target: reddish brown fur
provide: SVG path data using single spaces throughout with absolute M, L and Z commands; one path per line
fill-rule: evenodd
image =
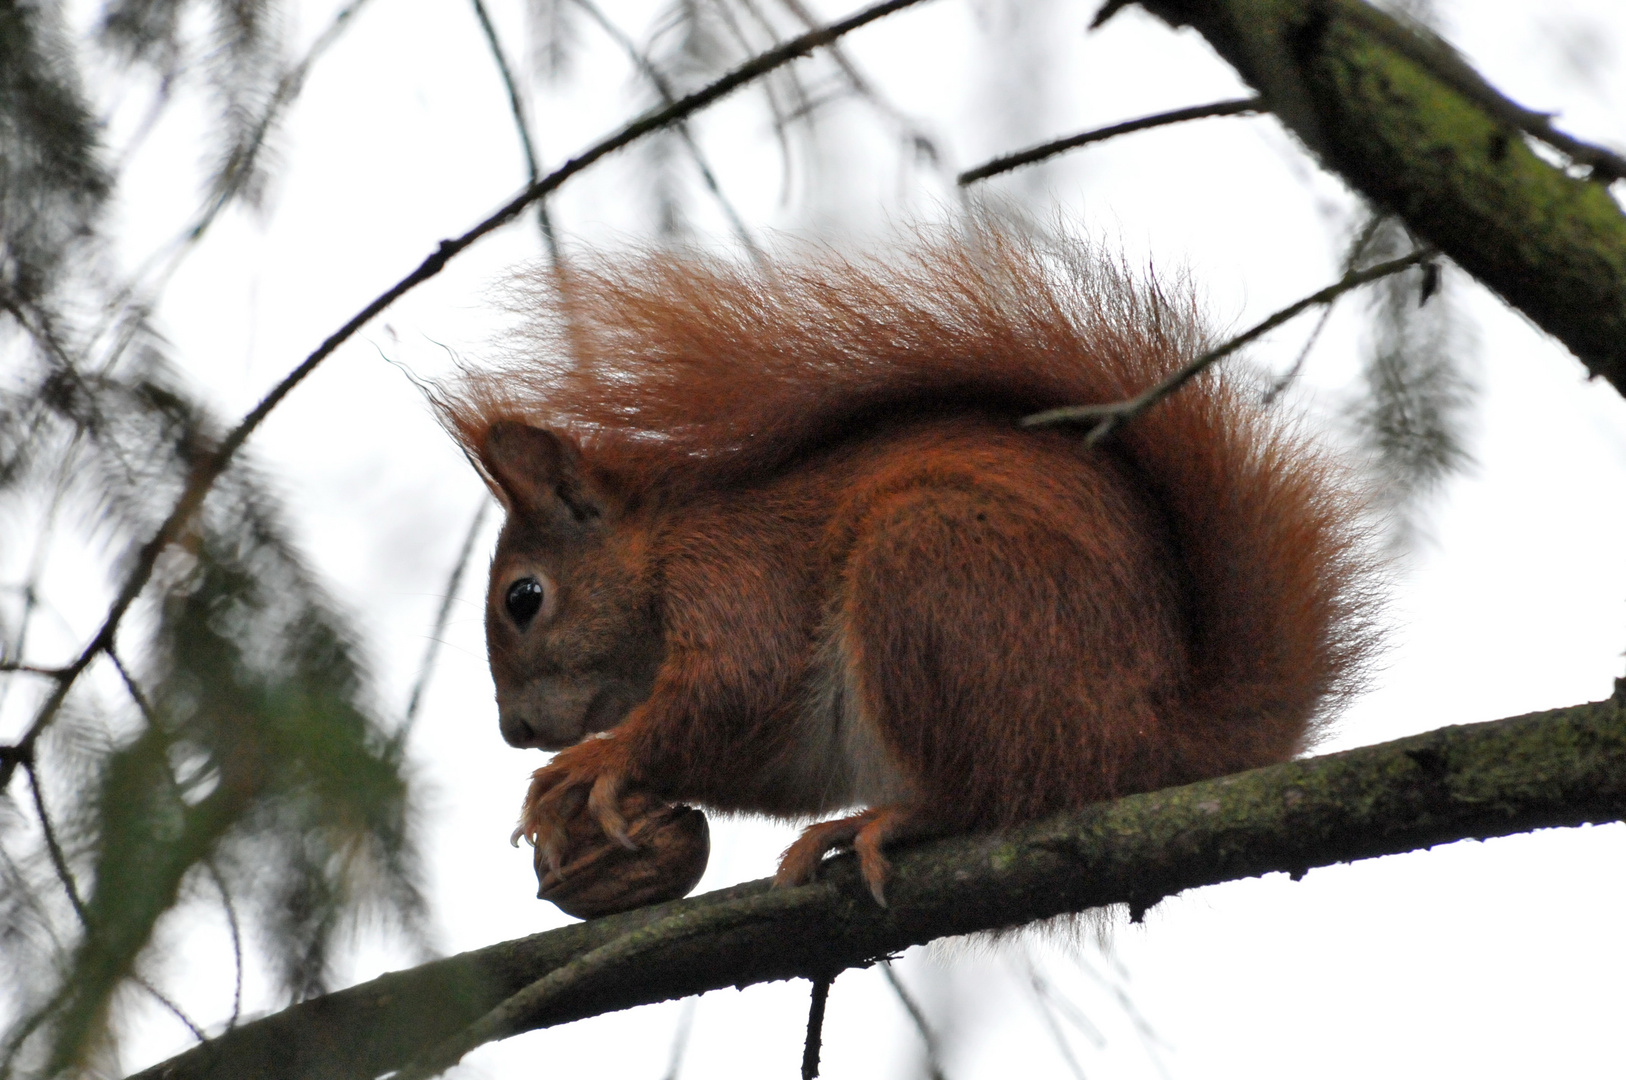
M 1367 578 L 1356 546 L 1356 512 L 1331 464 L 1227 374 L 1205 374 L 1092 450 L 1073 432 L 1019 430 L 1013 419 L 1050 406 L 1117 401 L 1155 382 L 1204 343 L 1192 312 L 1102 262 L 1051 259 L 1028 243 L 984 231 L 969 242 L 927 241 L 884 263 L 820 255 L 778 265 L 771 280 L 733 263 L 660 254 L 570 266 L 535 303 L 543 312 L 513 360 L 447 390 L 441 412 L 511 511 L 494 564 L 489 638 L 500 700 L 545 667 L 562 694 L 597 692 L 604 671 L 650 692 L 605 737 L 578 743 L 537 774 L 522 829 L 546 846 L 585 794 L 614 834 L 613 794 L 623 782 L 724 809 L 797 816 L 824 811 L 869 792 L 885 811 L 810 830 L 787 855 L 781 878 L 801 881 L 831 843 L 855 841 L 878 891 L 885 838 L 1009 823 L 1092 801 L 1280 761 L 1308 747 L 1333 704 L 1351 689 L 1369 647 Z M 546 578 L 557 606 L 527 638 L 502 614 L 503 589 L 523 572 Z M 530 456 L 493 445 L 493 426 L 515 420 L 555 432 L 582 457 Z M 573 516 L 547 500 L 550 484 L 584 492 L 591 513 Z M 504 729 L 541 731 L 540 705 L 505 706 Z M 608 604 L 650 612 L 647 631 L 622 627 Z M 529 469 L 543 493 L 516 501 L 514 475 Z M 606 724 L 587 716 L 559 742 Z M 599 660 L 568 661 L 590 639 Z

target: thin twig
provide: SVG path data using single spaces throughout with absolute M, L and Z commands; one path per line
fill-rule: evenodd
M 668 1065 L 663 1080 L 678 1080 L 679 1073 L 684 1060 L 692 1031 L 699 997 L 689 997 L 684 1002 L 674 1034 Z
M 477 225 L 454 239 L 444 240 L 417 268 L 381 294 L 332 334 L 282 380 L 225 436 L 214 453 L 199 457 L 177 503 L 153 537 L 138 552 L 133 567 L 97 634 L 69 666 L 17 746 L 29 750 L 56 716 L 76 680 L 96 655 L 112 645 L 123 617 L 149 579 L 163 550 L 175 539 L 197 511 L 214 480 L 228 467 L 240 447 L 279 403 L 337 348 L 408 292 L 440 273 L 451 259 L 492 232 L 514 221 L 530 204 L 546 196 L 601 159 L 648 134 L 712 104 L 742 86 L 853 31 L 923 0 L 884 0 L 820 30 L 801 35 L 753 58 L 720 78 L 668 106 L 649 111 L 526 188 Z M 10 757 L 0 762 L 0 791 L 8 785 L 16 763 Z
M 1291 366 L 1267 391 L 1261 399 L 1261 405 L 1268 407 L 1298 378 L 1310 354 L 1329 321 L 1334 307 L 1334 303 L 1327 303 L 1314 328 Z M 1342 262 L 1341 271 L 1346 274 L 1355 268 L 1366 253 L 1381 227 L 1390 217 L 1380 214 L 1372 214 L 1350 243 Z
M 942 1069 L 940 1047 L 937 1037 L 931 1028 L 922 1009 L 903 985 L 891 961 L 883 960 L 879 965 L 886 980 L 908 1013 L 924 1043 L 926 1054 L 926 1069 L 929 1080 L 946 1080 Z
M 1354 288 L 1391 275 L 1438 257 L 1438 251 L 1423 247 L 1404 256 L 1363 270 L 1346 273 L 1340 280 L 1278 311 L 1248 330 L 1198 357 L 1170 376 L 1135 397 L 1119 402 L 1054 408 L 1024 417 L 1019 423 L 1025 427 L 1039 427 L 1065 423 L 1093 423 L 1094 427 L 1086 438 L 1086 445 L 1095 445 L 1117 429 L 1172 393 L 1214 363 L 1312 307 L 1329 303 Z
M 1261 97 L 1254 96 L 1169 111 L 1111 125 L 1038 145 L 1029 149 L 995 158 L 981 165 L 958 174 L 957 184 L 963 187 L 995 175 L 1011 171 L 1075 148 L 1127 134 L 1202 118 L 1238 115 L 1252 115 L 1265 110 Z
M 1066 1020 L 1098 1049 L 1105 1048 L 1106 1038 L 1099 1028 L 1092 1022 L 1082 1010 L 1065 996 L 1056 990 L 1049 980 L 1039 973 L 1037 965 L 1030 953 L 1028 962 L 1030 978 L 1035 991 L 1043 997 L 1053 1010 Z
M 160 259 L 168 259 L 148 289 L 149 296 L 155 296 L 164 289 L 188 254 L 196 247 L 221 212 L 240 191 L 253 172 L 254 165 L 277 118 L 301 93 L 312 67 L 338 39 L 368 0 L 353 0 L 334 16 L 328 26 L 313 42 L 299 62 L 283 74 L 247 143 L 234 152 L 214 193 L 182 233 L 148 258 L 131 277 L 132 283 L 108 305 L 126 313 L 138 283 Z M 115 318 L 112 325 L 123 324 L 124 331 L 110 349 L 100 370 L 108 371 L 132 341 L 140 321 Z M 139 307 L 150 310 L 152 304 L 150 300 Z M 106 331 L 106 324 L 96 336 Z
M 147 697 L 135 681 L 118 655 L 116 649 L 108 648 L 108 655 L 115 667 L 128 693 L 149 725 L 156 724 L 156 717 Z
M 780 151 L 780 204 L 787 204 L 793 178 L 789 125 L 791 121 L 779 99 L 774 79 L 764 79 L 761 85 L 765 100 L 773 119 L 772 130 Z M 736 15 L 732 0 L 714 0 L 713 7 L 719 18 L 740 46 L 748 51 L 756 49 Z M 777 44 L 780 38 L 775 27 L 752 0 L 737 0 L 740 9 L 747 13 L 764 32 L 769 42 Z M 783 76 L 795 98 L 805 100 L 806 94 L 799 77 L 791 70 Z
M 1085 1074 L 1052 1011 L 1050 1002 L 1046 995 L 1043 982 L 1029 956 L 1026 960 L 1027 973 L 1029 978 L 1029 985 L 1039 1009 L 1040 1014 L 1060 1053 L 1076 1080 L 1086 1080 Z
M 472 557 L 474 546 L 483 527 L 491 505 L 490 498 L 482 498 L 463 540 L 447 582 L 411 692 L 402 722 L 391 740 L 393 750 L 398 753 L 404 745 L 417 718 L 424 694 L 436 663 L 444 634 L 464 575 Z
M 198 1024 L 191 1019 L 188 1014 L 147 979 L 138 973 L 132 973 L 130 977 L 136 984 L 176 1017 L 186 1027 L 200 1044 L 208 1042 L 208 1037 Z
M 823 1028 L 828 997 L 833 977 L 822 974 L 813 980 L 801 1068 L 801 1080 L 815 1080 L 819 1075 Z
M 68 865 L 43 798 L 36 762 L 31 758 L 23 763 L 28 776 L 34 807 L 40 822 L 51 863 L 77 917 L 88 933 L 90 923 L 76 881 Z
M 522 99 L 510 65 L 483 0 L 472 0 L 474 9 L 506 90 L 515 124 L 526 162 L 528 183 L 535 184 L 540 176 L 540 168 Z M 552 264 L 558 266 L 561 254 L 546 203 L 539 201 L 537 205 L 538 225 Z
M 35 762 L 31 760 L 24 763 L 30 783 L 35 808 L 53 867 L 80 923 L 87 935 L 93 933 L 86 909 L 78 889 L 76 881 L 67 863 L 50 816 L 45 805 Z M 208 1039 L 201 1029 L 179 1006 L 139 973 L 131 972 L 129 978 L 180 1020 L 192 1033 L 200 1043 Z
M 241 1014 L 244 963 L 240 926 L 232 895 L 215 861 L 210 858 L 203 861 L 219 893 L 227 920 L 233 947 L 235 970 L 233 1004 L 232 1013 L 226 1025 L 226 1030 L 235 1029 Z
M 524 1031 L 532 1018 L 557 1001 L 577 991 L 592 978 L 617 969 L 675 943 L 779 917 L 796 908 L 816 904 L 827 891 L 827 886 L 809 886 L 795 889 L 771 890 L 705 911 L 673 914 L 627 933 L 585 953 L 531 983 L 452 1036 L 411 1060 L 393 1075 L 392 1080 L 428 1080 L 456 1064 L 466 1054 L 480 1045 Z
M 1290 386 L 1295 382 L 1301 373 L 1312 351 L 1330 320 L 1335 304 L 1329 301 L 1323 308 L 1312 331 L 1305 340 L 1291 365 L 1271 386 L 1261 397 L 1260 405 L 1268 407 Z
M 61 679 L 66 676 L 67 668 L 44 667 L 26 663 L 7 661 L 0 661 L 0 672 L 7 673 L 20 673 L 29 674 L 51 679 Z
M 688 124 L 679 120 L 673 124 L 690 155 L 704 183 L 728 221 L 736 236 L 759 267 L 766 266 L 766 259 L 741 216 L 723 191 L 703 152 L 696 141 Z M 591 0 L 573 0 L 610 37 L 622 48 L 636 68 L 655 89 L 664 104 L 670 107 L 677 99 L 671 83 L 625 33 Z
M 1165 1080 L 1172 1080 L 1159 1052 L 1168 1045 L 1136 1006 L 1131 996 L 1117 983 L 1099 972 L 1080 955 L 1075 954 L 1074 958 L 1077 965 L 1082 971 L 1114 997 L 1121 1010 L 1128 1016 L 1144 1050 L 1161 1077 Z
M 854 91 L 874 108 L 890 119 L 917 154 L 925 156 L 935 168 L 941 168 L 943 159 L 936 140 L 911 117 L 879 93 L 840 46 L 832 45 L 828 50 L 830 56 L 840 69 Z M 818 25 L 816 15 L 800 0 L 780 0 L 781 4 L 810 30 Z

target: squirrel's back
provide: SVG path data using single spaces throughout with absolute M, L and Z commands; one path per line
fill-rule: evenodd
M 580 444 L 584 465 L 627 495 L 679 506 L 691 494 L 759 483 L 897 418 L 966 413 L 1011 424 L 1011 437 L 1056 440 L 1056 432 L 1017 435 L 1015 419 L 1050 407 L 1120 401 L 1150 386 L 1199 353 L 1207 341 L 1192 304 L 1091 255 L 1059 256 L 1027 241 L 984 230 L 964 239 L 936 237 L 877 258 L 848 259 L 824 250 L 781 262 L 769 274 L 726 260 L 660 253 L 568 263 L 522 297 L 536 315 L 506 363 L 470 376 L 441 399 L 442 413 L 477 461 L 493 423 L 513 418 L 566 434 Z M 1084 454 L 1102 455 L 1157 518 L 1172 558 L 1185 658 L 1167 722 L 1165 782 L 1215 775 L 1293 756 L 1314 741 L 1323 720 L 1356 683 L 1371 645 L 1369 573 L 1361 554 L 1357 506 L 1338 467 L 1279 414 L 1265 409 L 1248 381 L 1212 368 Z

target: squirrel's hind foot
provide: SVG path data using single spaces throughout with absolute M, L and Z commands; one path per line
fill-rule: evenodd
M 901 839 L 921 837 L 929 833 L 914 807 L 886 806 L 866 810 L 850 816 L 817 823 L 807 828 L 782 854 L 774 882 L 775 887 L 792 887 L 813 881 L 823 857 L 829 852 L 850 847 L 858 857 L 861 876 L 878 905 L 886 908 L 885 887 L 892 866 L 881 851 L 884 845 Z

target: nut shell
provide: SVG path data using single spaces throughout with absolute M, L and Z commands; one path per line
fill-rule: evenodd
M 692 890 L 705 870 L 709 856 L 709 827 L 704 813 L 692 807 L 666 804 L 646 793 L 636 792 L 623 796 L 619 808 L 627 824 L 627 833 L 637 849 L 631 850 L 604 834 L 583 807 L 566 824 L 567 847 L 559 871 L 549 870 L 539 848 L 534 861 L 539 883 L 538 897 L 551 902 L 570 915 L 584 920 L 682 897 Z

